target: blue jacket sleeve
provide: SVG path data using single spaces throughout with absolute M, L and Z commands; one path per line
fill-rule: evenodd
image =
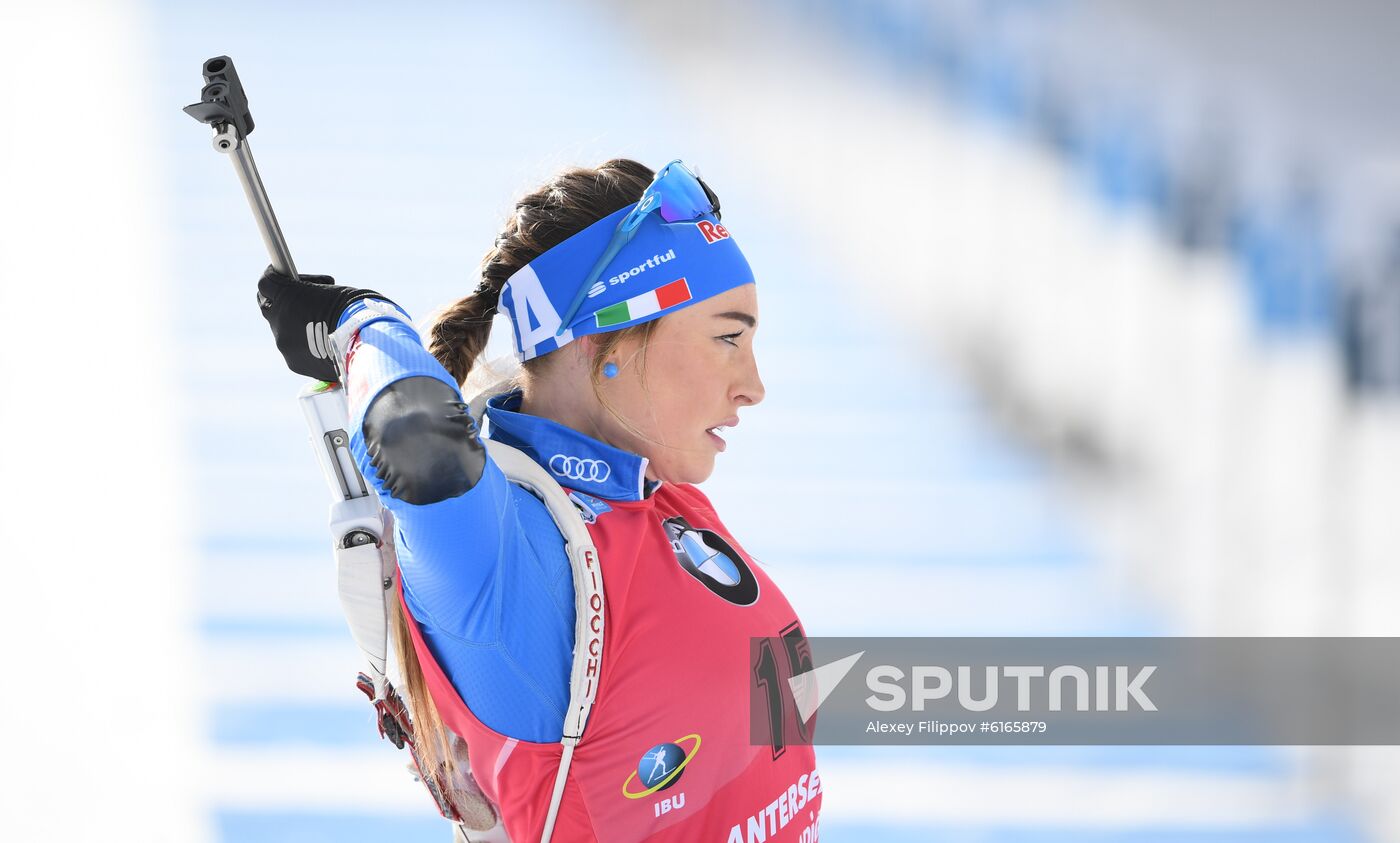
M 526 740 L 551 741 L 560 738 L 572 652 L 574 612 L 572 583 L 562 538 L 542 504 L 528 493 L 509 483 L 489 456 L 478 480 L 461 494 L 428 503 L 409 503 L 392 495 L 378 469 L 367 448 L 364 418 L 387 388 L 406 378 L 433 378 L 448 386 L 458 402 L 462 398 L 454 379 L 425 348 L 409 322 L 383 317 L 360 326 L 344 379 L 350 406 L 351 451 L 359 470 L 395 517 L 397 547 L 405 597 L 433 654 L 478 719 L 502 734 Z M 357 301 L 342 315 L 342 324 L 364 305 Z M 462 435 L 476 436 L 475 427 L 462 429 Z

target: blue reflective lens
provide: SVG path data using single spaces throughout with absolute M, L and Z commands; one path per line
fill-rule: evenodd
M 695 220 L 716 210 L 710 197 L 696 175 L 683 162 L 676 160 L 665 166 L 654 181 L 651 189 L 659 198 L 659 212 L 665 222 L 675 222 Z

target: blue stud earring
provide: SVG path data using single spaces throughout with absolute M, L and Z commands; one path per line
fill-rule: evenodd
M 618 369 L 615 363 L 610 361 L 603 366 L 603 372 L 606 378 L 612 378 L 616 376 L 618 372 Z

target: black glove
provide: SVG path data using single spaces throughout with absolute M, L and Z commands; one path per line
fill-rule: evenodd
M 336 286 L 331 276 L 299 275 L 295 280 L 268 267 L 258 284 L 258 302 L 263 316 L 269 323 L 277 346 L 292 372 L 323 381 L 337 381 L 340 377 L 331 347 L 329 335 L 335 329 L 344 310 L 354 301 L 370 297 L 385 299 L 381 294 L 371 290 Z

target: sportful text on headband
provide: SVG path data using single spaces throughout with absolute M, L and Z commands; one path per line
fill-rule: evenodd
M 584 335 L 611 331 L 642 323 L 754 280 L 750 266 L 719 219 L 717 200 L 681 161 L 673 161 L 660 170 L 639 201 L 606 217 L 545 252 L 513 274 L 502 288 L 498 307 L 512 319 L 517 357 L 523 361 L 553 351 Z

